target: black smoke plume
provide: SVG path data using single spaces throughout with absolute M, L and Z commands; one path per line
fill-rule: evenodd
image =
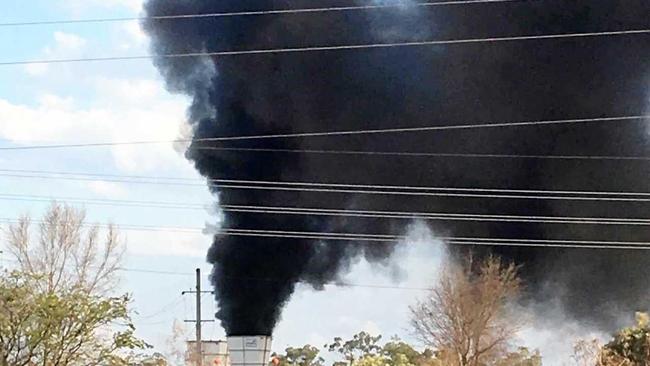
M 157 58 L 155 62 L 171 90 L 193 97 L 188 114 L 194 138 L 322 131 L 637 115 L 647 112 L 650 84 L 650 35 L 633 35 L 357 50 L 227 56 L 212 58 Z M 308 154 L 200 149 L 206 146 L 269 149 L 307 149 L 548 155 L 650 155 L 647 120 L 573 125 L 360 136 L 253 140 L 217 144 L 194 141 L 186 154 L 204 177 L 225 179 L 564 190 L 648 191 L 650 166 L 646 160 L 559 160 Z M 407 2 L 400 8 L 296 14 L 147 20 L 144 25 L 156 54 L 454 39 L 650 28 L 650 2 L 643 0 L 562 1 L 549 0 L 417 7 Z M 270 334 L 298 280 L 318 288 L 338 278 L 358 255 L 373 261 L 387 261 L 395 244 L 369 244 L 350 242 L 216 236 L 208 254 L 219 305 L 218 317 L 229 335 Z M 523 264 L 533 300 L 557 296 L 571 316 L 605 327 L 613 326 L 620 312 L 647 308 L 650 255 L 642 251 L 513 248 L 496 246 L 490 250 Z M 232 189 L 211 188 L 221 204 L 437 212 L 575 216 L 648 217 L 650 210 L 647 203 L 418 197 Z M 649 240 L 646 227 L 517 223 L 451 222 L 431 224 L 435 229 L 448 235 L 523 238 L 606 240 Z M 401 233 L 405 221 L 227 213 L 224 228 L 367 233 Z M 147 16 L 157 16 L 368 4 L 346 0 L 149 0 L 145 6 Z

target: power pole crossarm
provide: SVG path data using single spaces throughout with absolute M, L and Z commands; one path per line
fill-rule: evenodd
M 214 320 L 201 320 L 201 295 L 205 293 L 209 293 L 214 294 L 214 291 L 201 291 L 201 272 L 198 267 L 196 270 L 196 290 L 184 291 L 183 290 L 182 295 L 189 294 L 196 294 L 196 320 L 185 320 L 185 322 L 192 322 L 196 324 L 196 349 L 195 349 L 197 357 L 196 366 L 203 366 L 202 336 L 201 331 L 201 327 L 202 323 L 207 322 L 214 322 Z

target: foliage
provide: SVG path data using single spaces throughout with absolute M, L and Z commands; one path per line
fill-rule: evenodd
M 129 302 L 128 296 L 104 298 L 88 293 L 85 289 L 79 288 L 64 289 L 56 292 L 45 291 L 39 286 L 40 278 L 19 272 L 4 273 L 0 280 L 0 366 L 24 366 L 36 364 L 49 366 L 96 365 L 127 365 L 127 358 L 120 356 L 123 352 L 146 348 L 146 344 L 134 336 L 134 327 L 129 316 L 127 306 Z M 115 330 L 118 324 L 120 330 Z
M 600 344 L 596 339 L 590 341 L 580 340 L 574 345 L 572 358 L 574 362 L 577 366 L 590 366 L 599 365 L 600 356 L 602 352 Z
M 41 277 L 35 284 L 41 291 L 56 291 L 63 288 L 80 287 L 93 294 L 108 294 L 116 285 L 116 272 L 119 268 L 123 252 L 118 233 L 114 226 L 108 225 L 105 234 L 104 241 L 100 240 L 99 226 L 85 224 L 85 211 L 63 204 L 53 203 L 43 216 L 37 230 L 37 238 L 33 239 L 32 219 L 28 216 L 24 216 L 19 219 L 17 224 L 9 226 L 5 233 L 6 245 L 17 261 L 22 272 Z
M 520 347 L 516 352 L 512 352 L 507 354 L 503 359 L 499 360 L 495 363 L 495 366 L 542 366 L 542 358 L 538 351 L 532 352 L 524 347 Z
M 351 340 L 343 341 L 341 337 L 336 337 L 333 343 L 325 346 L 330 352 L 336 352 L 340 353 L 348 364 L 353 364 L 358 358 L 381 355 L 380 354 L 382 347 L 377 344 L 381 338 L 381 335 L 377 336 L 372 336 L 368 333 L 363 331 L 354 335 Z
M 128 366 L 166 366 L 170 365 L 168 361 L 165 356 L 157 352 L 150 355 L 137 355 L 132 357 L 128 362 Z
M 361 332 L 353 336 L 351 340 L 344 341 L 340 338 L 335 338 L 333 343 L 325 347 L 330 351 L 336 352 L 342 355 L 345 362 L 338 362 L 333 365 L 374 366 L 437 366 L 434 352 L 427 349 L 423 352 L 419 352 L 410 345 L 402 341 L 398 338 L 394 337 L 382 346 L 378 343 L 382 336 L 373 336 L 365 332 Z
M 354 366 L 387 366 L 388 364 L 386 358 L 380 355 L 369 355 L 360 358 L 353 363 Z
M 411 308 L 411 322 L 415 333 L 423 343 L 436 349 L 447 351 L 445 354 L 455 366 L 478 366 L 486 364 L 493 364 L 506 356 L 509 344 L 523 324 L 520 318 L 514 315 L 509 306 L 520 293 L 521 285 L 515 264 L 503 264 L 498 258 L 490 257 L 473 269 L 471 260 L 466 266 L 450 266 L 444 271 L 428 298 Z
M 286 349 L 284 355 L 273 355 L 276 359 L 275 365 L 280 366 L 324 366 L 324 359 L 319 356 L 319 349 L 310 345 L 304 345 L 303 347 L 297 348 L 290 347 Z
M 646 366 L 650 365 L 650 323 L 648 313 L 636 313 L 637 324 L 633 327 L 625 328 L 616 334 L 613 340 L 608 343 L 603 347 L 601 359 L 604 365 L 625 365 Z
M 573 359 L 578 366 L 650 366 L 650 318 L 647 313 L 636 313 L 637 324 L 632 327 L 625 328 L 616 333 L 611 341 L 602 347 L 597 340 L 586 341 L 584 340 L 578 341 L 574 347 L 574 354 Z
M 391 341 L 385 344 L 382 349 L 382 354 L 388 358 L 388 364 L 393 365 L 412 365 L 421 366 L 434 365 L 437 358 L 436 353 L 426 348 L 423 352 L 419 352 L 410 345 L 402 341 L 398 337 L 394 337 Z

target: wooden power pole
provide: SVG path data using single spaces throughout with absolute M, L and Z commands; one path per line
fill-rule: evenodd
M 204 293 L 214 293 L 211 291 L 201 291 L 201 273 L 200 268 L 196 268 L 196 290 L 192 291 L 183 291 L 182 295 L 193 293 L 197 294 L 196 295 L 196 320 L 185 320 L 185 322 L 194 322 L 196 327 L 196 347 L 195 352 L 197 356 L 197 366 L 203 366 L 202 336 L 202 322 L 214 322 L 214 320 L 202 320 L 201 305 L 201 295 Z

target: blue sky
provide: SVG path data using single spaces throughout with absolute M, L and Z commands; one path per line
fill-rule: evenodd
M 182 136 L 187 98 L 166 92 L 157 72 L 149 60 L 68 64 L 0 66 L 0 146 L 18 146 L 40 143 L 153 140 L 169 140 Z M 129 175 L 180 177 L 195 180 L 196 186 L 180 186 L 115 182 L 11 177 L 0 171 L 0 218 L 14 218 L 26 212 L 39 217 L 47 202 L 6 200 L 5 194 L 102 199 L 163 201 L 197 204 L 204 209 L 173 209 L 85 205 L 89 221 L 136 225 L 203 227 L 218 220 L 211 213 L 214 201 L 192 167 L 172 144 L 85 148 L 81 149 L 3 151 L 0 155 L 0 170 L 17 169 Z M 134 318 L 139 335 L 164 353 L 174 320 L 193 319 L 194 297 L 180 297 L 180 292 L 193 286 L 194 267 L 203 267 L 206 288 L 209 268 L 204 259 L 211 237 L 200 233 L 185 233 L 124 231 L 127 247 L 126 264 L 128 268 L 180 273 L 162 274 L 135 272 L 122 272 L 122 290 L 134 294 Z M 337 336 L 348 337 L 361 330 L 410 338 L 408 330 L 408 307 L 424 294 L 418 291 L 369 288 L 344 288 L 328 286 L 323 292 L 300 287 L 286 307 L 275 334 L 274 348 L 281 350 L 287 346 L 309 343 L 320 346 Z M 0 62 L 45 59 L 139 55 L 148 54 L 148 41 L 136 22 L 0 27 Z M 414 225 L 411 238 L 399 254 L 401 267 L 372 268 L 361 260 L 345 278 L 351 282 L 378 285 L 395 285 L 396 272 L 400 287 L 427 287 L 434 278 L 445 257 L 443 247 L 423 226 Z M 0 22 L 134 16 L 140 14 L 141 0 L 36 0 L 32 1 L 4 0 Z M 523 336 L 526 344 L 555 352 L 545 352 L 546 360 L 565 355 L 571 348 L 570 341 L 558 344 L 556 335 L 561 325 L 570 334 L 579 334 L 581 329 L 559 320 L 555 323 L 546 321 L 527 330 Z M 205 325 L 204 337 L 217 339 L 225 336 L 218 323 Z M 204 296 L 204 317 L 211 317 L 216 308 L 210 296 Z

